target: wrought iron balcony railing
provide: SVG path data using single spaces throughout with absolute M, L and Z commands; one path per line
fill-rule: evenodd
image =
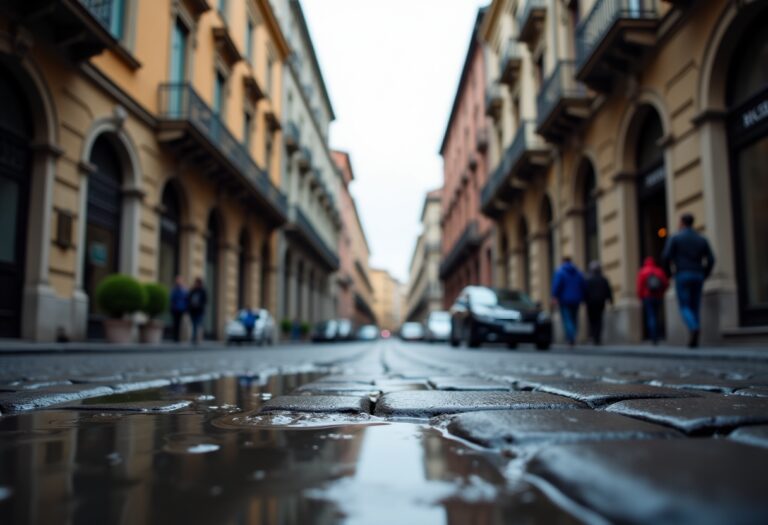
M 534 38 L 537 33 L 537 29 L 542 24 L 546 11 L 546 0 L 527 0 L 524 7 L 518 15 L 516 20 L 518 29 L 518 36 L 521 41 L 529 42 Z
M 159 86 L 159 108 L 160 118 L 167 122 L 184 122 L 215 151 L 222 157 L 230 171 L 246 179 L 252 189 L 284 220 L 287 215 L 287 202 L 283 193 L 273 185 L 267 173 L 257 165 L 246 148 L 232 135 L 214 110 L 208 106 L 189 84 L 167 84 Z
M 589 58 L 614 25 L 622 19 L 631 20 L 656 20 L 659 16 L 659 6 L 657 0 L 597 0 L 589 14 L 579 25 L 576 32 L 577 58 L 577 67 L 581 68 Z
M 553 72 L 547 79 L 541 89 L 537 98 L 537 109 L 538 125 L 540 126 L 550 117 L 552 112 L 562 100 L 570 98 L 577 98 L 582 99 L 587 97 L 586 87 L 575 79 L 575 61 L 560 61 Z
M 489 178 L 481 193 L 481 208 L 486 211 L 490 207 L 504 185 L 508 184 L 510 177 L 515 176 L 515 168 L 523 157 L 526 151 L 536 148 L 542 148 L 541 141 L 536 137 L 534 122 L 526 120 L 521 123 L 511 144 L 506 150 L 502 159 Z
M 521 45 L 516 39 L 509 39 L 505 48 L 500 65 L 500 69 L 501 73 L 500 77 L 501 81 L 510 86 L 514 85 L 519 77 L 522 61 L 522 54 Z

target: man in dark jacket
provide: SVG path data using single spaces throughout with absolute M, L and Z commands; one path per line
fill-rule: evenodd
M 190 316 L 192 323 L 192 340 L 193 344 L 198 344 L 199 340 L 202 336 L 202 328 L 207 302 L 207 293 L 204 287 L 202 278 L 196 278 L 188 296 L 188 305 Z
M 584 298 L 584 279 L 581 273 L 568 256 L 564 257 L 562 264 L 554 275 L 552 289 L 552 305 L 560 307 L 563 326 L 567 342 L 572 346 L 575 344 L 578 328 L 578 313 L 579 307 Z
M 589 266 L 590 272 L 585 281 L 584 297 L 589 321 L 590 337 L 595 345 L 600 345 L 602 332 L 604 311 L 607 304 L 613 304 L 613 296 L 610 284 L 602 272 L 599 261 L 592 261 Z
M 715 263 L 715 259 L 708 241 L 693 229 L 694 217 L 691 213 L 686 213 L 681 216 L 680 225 L 680 231 L 668 240 L 662 256 L 663 263 L 668 272 L 674 275 L 676 292 L 681 315 L 690 332 L 689 347 L 697 347 L 700 333 L 700 308 L 703 284 L 705 280 L 711 273 Z

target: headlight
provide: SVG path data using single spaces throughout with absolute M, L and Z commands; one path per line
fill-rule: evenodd
M 550 322 L 551 318 L 548 312 L 544 311 L 542 311 L 538 313 L 537 317 L 537 321 L 540 322 Z

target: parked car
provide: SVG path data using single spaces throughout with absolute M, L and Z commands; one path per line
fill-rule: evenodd
M 373 341 L 379 339 L 379 328 L 375 325 L 368 324 L 370 325 L 365 325 L 359 328 L 357 332 L 357 339 L 361 341 Z
M 423 325 L 417 322 L 405 322 L 401 327 L 399 334 L 401 339 L 405 341 L 414 341 L 423 340 L 425 335 L 425 331 Z
M 506 343 L 511 347 L 515 347 L 518 343 L 527 342 L 535 344 L 537 349 L 545 350 L 550 347 L 552 340 L 552 324 L 550 316 L 524 293 L 520 291 L 488 288 L 479 286 L 470 286 L 462 290 L 450 311 L 451 317 L 451 332 L 450 341 L 452 346 L 458 346 L 462 340 L 470 347 L 477 347 L 486 342 Z
M 254 340 L 260 345 L 273 345 L 275 342 L 275 321 L 273 316 L 265 309 L 260 309 L 257 311 L 258 315 L 254 328 Z
M 336 340 L 343 341 L 348 341 L 354 339 L 355 335 L 353 324 L 351 320 L 347 319 L 337 319 L 337 329 Z
M 316 324 L 311 335 L 312 342 L 328 342 L 336 340 L 338 329 L 338 322 L 335 320 L 327 320 Z
M 429 315 L 425 324 L 426 333 L 425 334 L 425 339 L 431 342 L 444 341 L 449 341 L 451 333 L 451 316 L 449 312 L 445 311 L 432 311 Z

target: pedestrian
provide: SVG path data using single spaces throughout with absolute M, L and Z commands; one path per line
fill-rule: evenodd
M 183 318 L 187 311 L 187 298 L 188 292 L 184 284 L 183 278 L 180 276 L 176 276 L 174 287 L 173 287 L 170 294 L 170 311 L 172 316 L 173 328 L 173 338 L 175 342 L 180 342 L 181 326 Z
M 589 323 L 589 334 L 591 339 L 595 345 L 600 345 L 602 333 L 604 311 L 607 304 L 613 305 L 613 296 L 612 289 L 608 280 L 603 274 L 599 261 L 592 261 L 589 265 L 589 274 L 585 280 L 584 291 L 584 301 L 586 305 Z
M 202 336 L 201 329 L 205 313 L 205 309 L 207 304 L 207 294 L 202 280 L 199 276 L 195 281 L 188 295 L 188 308 L 192 324 L 192 340 L 193 344 L 198 344 L 200 336 Z
M 580 271 L 572 262 L 570 258 L 566 256 L 554 276 L 552 287 L 552 303 L 553 307 L 559 306 L 566 340 L 571 347 L 575 344 L 578 330 L 578 313 L 579 307 L 584 298 L 584 279 Z
M 638 298 L 642 301 L 645 317 L 645 323 L 648 335 L 652 341 L 653 345 L 657 345 L 660 337 L 660 332 L 659 313 L 664 295 L 669 285 L 669 280 L 666 274 L 661 267 L 657 265 L 654 257 L 646 257 L 643 266 L 638 272 L 636 285 Z
M 254 330 L 256 321 L 258 317 L 248 304 L 242 309 L 241 309 L 238 315 L 238 319 L 243 326 L 246 332 L 246 336 L 248 340 L 252 340 Z
M 662 257 L 663 264 L 667 271 L 674 276 L 676 293 L 681 316 L 686 324 L 690 334 L 688 345 L 692 349 L 699 345 L 700 325 L 700 308 L 703 284 L 712 272 L 715 262 L 715 257 L 707 240 L 693 229 L 694 217 L 691 213 L 686 213 L 681 216 L 679 232 L 673 236 L 667 241 Z

